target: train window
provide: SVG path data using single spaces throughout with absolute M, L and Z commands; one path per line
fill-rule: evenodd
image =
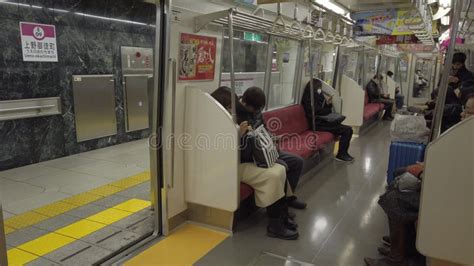
M 303 42 L 304 47 L 303 56 L 303 67 L 301 75 L 302 77 L 299 92 L 298 98 L 302 97 L 303 89 L 306 85 L 310 79 L 311 63 L 313 67 L 313 76 L 321 79 L 321 71 L 322 67 L 321 62 L 322 46 L 312 41 L 311 52 L 310 51 L 308 41 Z M 311 59 L 310 57 L 311 54 Z
M 275 37 L 273 48 L 272 71 L 271 80 L 269 90 L 268 108 L 275 108 L 289 105 L 295 103 L 295 83 L 296 71 L 298 63 L 298 55 L 300 43 L 296 41 L 277 37 Z
M 334 45 L 330 44 L 327 44 L 323 45 L 323 50 L 321 60 L 321 73 L 320 78 L 329 84 L 332 84 L 334 68 L 335 66 L 335 60 L 336 54 Z
M 361 69 L 362 69 L 360 65 L 362 61 L 361 59 L 362 53 L 357 49 L 340 47 L 341 56 L 340 59 L 340 69 L 341 73 L 356 81 L 360 84 L 361 84 L 360 77 Z
M 377 71 L 377 55 L 374 53 L 367 52 L 369 53 L 365 53 L 365 58 L 364 62 L 365 72 L 364 86 L 374 77 Z
M 236 31 L 234 33 L 234 65 L 236 93 L 241 96 L 245 90 L 250 87 L 255 86 L 262 88 L 264 87 L 265 73 L 266 69 L 268 42 L 268 36 L 252 32 Z M 221 86 L 230 86 L 230 70 L 231 66 L 230 59 L 230 46 L 229 44 L 228 31 L 224 39 L 222 63 Z

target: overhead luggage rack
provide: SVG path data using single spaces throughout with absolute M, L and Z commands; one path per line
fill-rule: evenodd
M 296 27 L 291 27 L 291 24 L 286 22 L 283 17 L 278 17 L 278 19 L 274 21 L 241 11 L 235 8 L 216 12 L 195 17 L 194 20 L 194 32 L 199 32 L 206 26 L 211 23 L 222 25 L 228 27 L 231 22 L 234 28 L 248 31 L 252 31 L 294 39 L 301 40 L 305 39 L 302 27 L 310 26 L 304 22 L 301 22 L 302 28 Z

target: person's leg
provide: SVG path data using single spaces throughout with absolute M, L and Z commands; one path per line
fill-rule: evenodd
M 396 97 L 396 105 L 397 109 L 402 109 L 404 104 L 404 96 L 400 94 L 397 94 Z
M 300 156 L 285 152 L 280 152 L 279 157 L 278 163 L 286 167 L 286 173 L 287 179 L 293 192 L 295 192 L 297 186 L 302 172 L 304 161 Z M 296 196 L 288 197 L 288 202 L 289 206 L 298 209 L 306 209 L 306 203 L 298 200 Z
M 324 131 L 329 132 L 336 136 L 336 137 L 340 137 L 339 143 L 339 147 L 338 152 L 335 159 L 339 159 L 341 161 L 352 161 L 353 157 L 349 155 L 348 151 L 353 133 L 353 131 L 351 127 L 344 125 L 339 125 L 337 126 L 327 127 L 323 127 L 318 130 L 320 131 Z
M 386 99 L 381 99 L 379 102 L 384 104 L 384 108 L 385 112 L 383 119 L 389 119 L 393 118 L 392 113 L 393 106 L 395 101 Z
M 287 240 L 293 240 L 297 239 L 299 235 L 296 229 L 291 229 L 285 224 L 286 212 L 285 208 L 286 202 L 285 198 L 281 198 L 281 199 L 271 205 L 267 207 L 267 214 L 269 218 L 269 223 L 267 227 L 267 234 L 268 236 L 282 239 Z

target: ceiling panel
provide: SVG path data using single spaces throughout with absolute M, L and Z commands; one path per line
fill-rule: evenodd
M 366 11 L 371 10 L 377 10 L 395 8 L 409 8 L 414 7 L 410 0 L 335 0 L 333 1 L 345 7 L 352 12 Z

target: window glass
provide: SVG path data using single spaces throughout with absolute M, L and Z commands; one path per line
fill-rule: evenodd
M 376 54 L 369 53 L 365 53 L 365 59 L 364 66 L 366 70 L 365 81 L 365 85 L 375 76 L 376 72 Z
M 289 105 L 295 103 L 295 88 L 294 84 L 298 60 L 299 42 L 292 40 L 276 37 L 273 47 L 272 70 L 271 82 L 269 90 L 268 108 L 275 108 Z
M 303 90 L 306 85 L 310 79 L 311 73 L 310 75 L 311 70 L 310 68 L 312 63 L 313 69 L 313 77 L 319 78 L 319 75 L 321 67 L 321 54 L 322 50 L 321 45 L 315 42 L 312 42 L 311 51 L 311 59 L 310 56 L 309 42 L 305 40 L 304 45 L 304 58 L 302 74 L 301 85 L 300 89 L 299 96 L 302 96 Z
M 234 65 L 236 93 L 241 96 L 245 90 L 250 87 L 255 86 L 262 88 L 264 87 L 265 74 L 267 58 L 268 40 L 268 36 L 251 32 L 235 31 L 234 36 Z M 221 86 L 230 86 L 230 70 L 231 66 L 230 59 L 230 46 L 228 34 L 224 38 L 222 66 L 221 82 Z
M 326 44 L 323 46 L 323 50 L 321 60 L 321 73 L 320 78 L 329 84 L 332 84 L 334 67 L 336 54 L 335 50 L 335 46 L 330 44 Z

